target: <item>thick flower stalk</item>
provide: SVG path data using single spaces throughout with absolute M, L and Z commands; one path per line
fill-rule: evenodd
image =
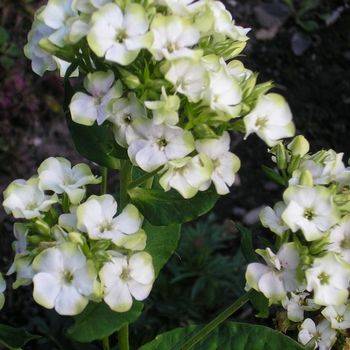
M 280 143 L 271 149 L 277 169 L 272 178 L 287 185 L 282 200 L 273 207 L 265 207 L 260 214 L 261 223 L 275 236 L 275 243 L 266 249 L 257 251 L 266 262 L 249 264 L 246 273 L 247 289 L 252 288 L 261 293 L 268 299 L 270 304 L 280 304 L 286 311 L 285 316 L 284 329 L 299 327 L 299 340 L 302 344 L 321 349 L 330 349 L 336 344 L 341 345 L 349 325 L 350 249 L 349 219 L 350 209 L 349 203 L 350 169 L 342 162 L 343 154 L 330 150 L 310 154 L 308 141 L 301 136 L 297 136 L 287 145 Z M 279 250 L 275 255 L 270 248 Z

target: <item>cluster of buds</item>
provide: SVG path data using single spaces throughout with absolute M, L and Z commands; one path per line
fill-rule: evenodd
M 150 293 L 155 277 L 151 255 L 144 251 L 147 237 L 143 228 L 143 217 L 135 206 L 128 204 L 117 213 L 117 202 L 110 194 L 87 196 L 86 186 L 100 183 L 101 179 L 94 176 L 87 164 L 78 164 L 72 167 L 70 162 L 63 158 L 51 158 L 45 160 L 39 167 L 36 175 L 27 180 L 20 179 L 12 182 L 4 192 L 4 200 L 3 205 L 7 213 L 12 215 L 17 220 L 14 225 L 14 234 L 17 239 L 14 243 L 15 257 L 8 274 L 16 273 L 16 280 L 13 285 L 14 288 L 34 283 L 33 296 L 37 303 L 49 309 L 54 308 L 60 315 L 76 315 L 83 311 L 89 301 L 100 302 L 104 300 L 115 312 L 126 312 L 132 307 L 133 299 L 144 300 Z
M 236 25 L 231 15 L 220 1 L 208 0 L 193 1 L 183 0 L 49 0 L 47 4 L 38 10 L 31 30 L 25 52 L 32 61 L 33 70 L 39 74 L 59 67 L 63 76 L 70 65 L 75 63 L 77 70 L 72 69 L 72 76 L 84 75 L 84 83 L 81 91 L 75 93 L 69 105 L 72 119 L 75 123 L 90 126 L 104 124 L 113 130 L 116 144 L 126 149 L 131 162 L 146 172 L 159 172 L 159 184 L 166 191 L 174 188 L 185 198 L 190 198 L 214 185 L 219 194 L 227 194 L 241 165 L 239 158 L 229 151 L 230 139 L 228 131 L 233 130 L 248 134 L 255 133 L 270 146 L 274 146 L 281 138 L 294 136 L 294 126 L 289 106 L 282 96 L 268 92 L 272 86 L 271 82 L 257 84 L 257 74 L 244 67 L 237 57 L 246 46 L 248 30 Z
M 330 150 L 323 150 L 313 154 L 309 154 L 309 144 L 303 136 L 297 136 L 287 145 L 281 142 L 271 149 L 278 171 L 273 173 L 270 168 L 270 176 L 287 187 L 283 194 L 283 200 L 275 204 L 274 208 L 266 207 L 260 213 L 261 223 L 275 235 L 274 251 L 270 248 L 256 250 L 266 263 L 249 263 L 246 273 L 247 288 L 252 288 L 264 294 L 271 304 L 281 304 L 286 311 L 287 328 L 299 328 L 298 339 L 302 344 L 321 349 L 331 349 L 336 343 L 341 344 L 346 335 L 346 330 L 350 328 L 350 302 L 349 298 L 350 278 L 350 169 L 342 162 L 343 154 Z

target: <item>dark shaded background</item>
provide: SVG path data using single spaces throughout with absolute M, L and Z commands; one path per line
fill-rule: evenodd
M 285 96 L 291 105 L 298 132 L 305 134 L 311 143 L 314 151 L 325 147 L 345 152 L 347 159 L 350 154 L 350 70 L 350 17 L 348 1 L 288 0 L 245 0 L 225 2 L 240 25 L 253 27 L 249 44 L 242 59 L 248 68 L 260 72 L 260 81 L 275 80 L 277 91 Z M 280 195 L 280 189 L 265 178 L 259 168 L 270 161 L 264 144 L 253 135 L 244 142 L 240 136 L 233 136 L 233 149 L 243 161 L 239 179 L 229 195 L 221 199 L 214 210 L 215 216 L 201 221 L 196 227 L 186 227 L 178 253 L 171 261 L 159 281 L 146 308 L 146 316 L 141 319 L 136 328 L 136 341 L 141 342 L 145 338 L 152 338 L 156 331 L 207 320 L 220 308 L 230 303 L 229 298 L 238 296 L 242 291 L 237 282 L 244 267 L 244 262 L 238 248 L 238 235 L 231 220 L 239 221 L 256 230 L 257 216 L 261 206 L 273 203 Z M 0 190 L 4 189 L 13 179 L 30 177 L 42 160 L 50 156 L 65 156 L 74 162 L 83 160 L 73 148 L 62 113 L 63 89 L 62 80 L 52 73 L 48 73 L 42 78 L 35 76 L 22 52 L 35 9 L 43 2 L 38 1 L 0 0 Z M 31 301 L 30 288 L 25 288 L 18 291 L 8 291 L 5 309 L 0 314 L 0 321 L 21 326 L 27 325 L 36 332 L 49 334 L 51 338 L 61 339 L 62 324 L 53 312 L 48 312 L 38 307 Z M 0 209 L 0 251 L 1 271 L 6 271 L 12 259 L 10 244 L 12 240 L 11 222 Z M 38 344 L 32 349 L 56 349 L 55 339 L 48 343 Z M 247 309 L 240 317 L 248 319 L 252 316 L 252 310 Z M 181 277 L 184 272 L 192 271 L 192 278 Z M 70 344 L 61 348 L 76 348 Z M 169 288 L 169 279 L 175 280 Z M 273 323 L 273 318 L 263 322 Z

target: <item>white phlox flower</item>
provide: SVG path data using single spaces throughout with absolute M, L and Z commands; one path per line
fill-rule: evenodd
M 321 307 L 315 304 L 313 300 L 309 298 L 310 294 L 306 292 L 296 293 L 292 292 L 290 296 L 285 298 L 282 302 L 283 307 L 287 310 L 287 315 L 288 319 L 294 322 L 300 322 L 304 320 L 304 311 L 315 311 Z
M 229 188 L 234 183 L 236 174 L 240 168 L 240 160 L 234 153 L 229 152 L 230 146 L 230 137 L 227 131 L 217 139 L 204 139 L 196 141 L 196 149 L 200 154 L 202 153 L 208 156 L 213 161 L 213 168 L 211 176 L 211 180 L 208 181 L 201 186 L 200 191 L 209 188 L 212 180 L 218 194 L 223 195 L 229 193 Z
M 170 62 L 170 66 L 165 74 L 165 78 L 174 85 L 176 91 L 186 96 L 190 102 L 199 102 L 203 96 L 204 93 L 209 83 L 208 73 L 202 63 L 198 59 L 183 58 L 171 61 Z
M 263 293 L 270 301 L 270 303 L 281 301 L 285 298 L 287 293 L 296 290 L 298 283 L 296 277 L 296 270 L 299 264 L 299 254 L 294 243 L 287 243 L 282 245 L 277 254 L 273 253 L 270 248 L 263 250 L 257 250 L 257 253 L 263 257 L 267 264 L 267 265 L 259 263 L 252 263 L 248 265 L 246 272 L 247 287 L 252 288 Z
M 42 162 L 38 169 L 39 179 L 39 186 L 44 190 L 52 191 L 58 194 L 66 193 L 68 195 L 69 199 L 72 204 L 79 204 L 85 195 L 86 190 L 84 186 L 91 184 L 95 184 L 100 183 L 101 180 L 93 175 L 89 166 L 82 163 L 76 165 L 72 167 L 70 161 L 61 157 L 53 158 L 55 157 L 51 157 Z
M 286 204 L 286 208 L 282 215 L 282 219 L 293 232 L 300 230 L 302 231 L 307 241 L 313 241 L 323 238 L 328 230 L 338 221 L 339 217 L 337 210 L 333 202 L 332 195 L 329 189 L 319 186 L 314 187 L 302 186 L 291 186 L 284 192 L 283 197 Z
M 273 232 L 279 236 L 282 236 L 284 232 L 288 231 L 288 226 L 284 223 L 281 216 L 284 211 L 286 208 L 286 206 L 284 202 L 280 201 L 275 204 L 273 208 L 267 206 L 262 209 L 259 215 L 260 220 L 263 226 L 270 229 Z
M 288 104 L 282 96 L 274 93 L 270 93 L 260 97 L 254 109 L 247 115 L 243 118 L 246 129 L 246 137 L 252 133 L 256 133 L 261 139 L 265 141 L 267 145 L 271 147 L 277 144 L 280 139 L 294 136 L 295 131 L 295 127 L 292 121 L 292 114 Z
M 134 126 L 137 120 L 146 118 L 146 111 L 144 106 L 140 102 L 137 98 L 135 94 L 130 93 L 127 98 L 120 98 L 114 101 L 111 105 L 109 109 L 109 116 L 108 120 L 112 122 L 113 126 L 114 136 L 117 143 L 123 147 L 127 147 L 132 141 L 138 138 L 138 137 L 134 129 Z
M 131 309 L 133 298 L 140 301 L 146 299 L 151 291 L 155 276 L 151 255 L 145 252 L 135 253 L 128 257 L 118 253 L 112 252 L 110 261 L 105 264 L 100 270 L 99 275 L 102 285 L 104 296 L 104 300 L 109 306 L 113 310 L 117 312 L 125 312 Z
M 149 26 L 146 12 L 140 4 L 134 3 L 130 3 L 126 6 L 124 14 L 117 4 L 113 3 L 108 3 L 102 7 L 92 15 L 92 27 L 87 35 L 87 39 L 90 47 L 98 57 L 106 57 L 106 60 L 118 63 L 122 65 L 127 65 L 133 62 L 139 54 L 140 49 L 149 46 L 151 37 L 147 32 Z
M 190 48 L 199 42 L 200 36 L 199 31 L 194 27 L 189 19 L 184 18 L 177 16 L 165 16 L 161 14 L 157 14 L 153 20 L 150 28 L 153 35 L 153 45 L 149 48 L 156 60 L 160 60 L 164 58 L 170 59 L 196 56 L 196 53 Z
M 329 322 L 324 319 L 316 325 L 315 325 L 314 321 L 309 318 L 305 319 L 300 328 L 298 335 L 298 339 L 301 344 L 306 345 L 311 348 L 322 350 L 330 350 L 336 341 L 336 331 L 331 328 Z
M 39 181 L 38 177 L 33 177 L 28 180 L 19 179 L 12 182 L 3 193 L 4 198 L 3 207 L 8 214 L 11 213 L 16 218 L 20 218 L 31 219 L 41 217 L 43 213 L 49 211 L 52 205 L 58 202 L 57 194 L 51 195 L 46 195 L 39 185 Z
M 89 299 L 95 292 L 97 287 L 96 272 L 92 262 L 87 260 L 84 255 L 78 247 L 72 243 L 68 242 L 56 247 L 46 249 L 35 258 L 33 262 L 33 267 L 36 273 L 33 278 L 34 287 L 33 296 L 36 302 L 46 308 L 50 309 L 55 308 L 56 312 L 62 315 L 76 315 L 83 311 L 88 303 Z
M 72 17 L 73 18 L 79 14 L 72 9 L 72 0 L 49 0 L 47 4 L 39 15 L 38 18 L 46 24 L 46 25 L 54 30 L 52 34 L 48 36 L 48 39 L 54 44 L 60 47 L 66 46 L 64 45 L 70 42 L 68 40 Z
M 24 52 L 27 58 L 29 58 L 31 61 L 32 70 L 37 74 L 41 76 L 43 75 L 45 71 L 54 71 L 57 67 L 56 63 L 51 54 L 44 51 L 39 45 L 40 40 L 52 34 L 53 29 L 49 27 L 43 22 L 37 19 L 38 15 L 36 15 L 30 31 L 28 35 L 28 41 L 24 48 Z
M 332 228 L 329 234 L 328 239 L 329 244 L 327 248 L 328 251 L 331 251 L 339 254 L 342 259 L 350 265 L 350 216 L 348 215 L 343 217 L 341 221 L 336 226 Z
M 176 125 L 179 121 L 178 110 L 180 106 L 180 98 L 176 95 L 172 95 L 168 96 L 164 87 L 162 87 L 162 93 L 159 101 L 145 101 L 145 105 L 148 109 L 152 110 L 153 120 L 154 124 L 158 125 L 163 123 L 170 125 Z
M 322 315 L 331 323 L 331 327 L 334 329 L 345 330 L 350 328 L 350 305 L 347 305 L 343 304 L 345 305 L 332 306 L 328 306 L 322 310 Z
M 306 270 L 307 290 L 314 293 L 314 299 L 315 303 L 324 306 L 345 304 L 349 295 L 348 289 L 350 280 L 350 266 L 342 261 L 333 253 L 329 253 L 324 256 L 315 259 L 312 266 Z
M 82 203 L 77 209 L 76 213 L 77 217 L 77 226 L 80 231 L 87 233 L 90 239 L 97 240 L 103 239 L 110 240 L 117 246 L 133 250 L 144 250 L 146 243 L 146 234 L 142 228 L 143 218 L 135 206 L 131 204 L 127 205 L 117 217 L 117 203 L 111 195 L 107 194 L 106 195 L 98 196 L 93 195 L 88 198 L 86 202 Z
M 230 12 L 226 10 L 225 6 L 221 1 L 201 0 L 190 5 L 189 8 L 190 13 L 194 16 L 194 20 L 195 26 L 199 29 L 203 36 L 207 35 L 220 34 L 235 41 L 248 41 L 247 33 L 250 31 L 250 28 L 245 28 L 235 25 L 235 23 Z
M 345 167 L 343 160 L 343 153 L 337 153 L 331 149 L 326 151 L 321 151 L 317 153 L 302 160 L 298 169 L 294 171 L 289 183 L 292 184 L 298 184 L 300 180 L 300 176 L 302 172 L 307 170 L 311 173 L 313 180 L 314 184 L 326 185 L 332 182 L 338 182 L 341 184 L 350 184 L 350 169 Z
M 150 120 L 145 120 L 135 124 L 135 130 L 138 134 L 138 138 L 130 143 L 128 150 L 129 157 L 133 163 L 145 171 L 152 172 L 169 161 L 182 158 L 186 156 L 194 150 L 194 139 L 190 131 L 188 131 L 176 126 L 169 126 L 164 124 L 156 125 Z
M 112 100 L 120 97 L 122 93 L 122 87 L 120 81 L 115 82 L 113 71 L 102 72 L 104 71 L 98 71 L 87 75 L 84 81 L 84 87 L 88 93 L 78 92 L 74 94 L 69 106 L 71 115 L 73 121 L 80 124 L 89 126 L 93 125 L 96 120 L 98 125 L 101 125 L 108 117 L 108 105 Z
M 182 159 L 171 161 L 167 164 L 167 169 L 160 179 L 159 182 L 165 191 L 167 191 L 173 188 L 179 192 L 186 199 L 194 197 L 202 186 L 208 181 L 210 181 L 213 167 L 212 162 L 206 155 L 202 153 L 192 158 L 190 157 L 186 157 Z
M 238 80 L 231 75 L 228 70 L 225 61 L 214 55 L 210 55 L 203 58 L 204 65 L 209 69 L 209 84 L 203 96 L 204 102 L 208 104 L 213 111 L 218 111 L 228 115 L 225 119 L 229 120 L 234 117 L 237 117 L 241 109 L 240 104 L 242 100 L 242 92 Z

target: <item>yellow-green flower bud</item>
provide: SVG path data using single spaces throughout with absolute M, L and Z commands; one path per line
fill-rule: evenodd
M 34 229 L 41 234 L 46 236 L 50 236 L 51 229 L 50 228 L 50 227 L 44 220 L 40 219 L 36 219 L 34 223 Z
M 299 135 L 295 137 L 294 138 L 290 143 L 289 143 L 287 147 L 291 152 L 293 156 L 298 156 L 302 157 L 308 153 L 310 149 L 310 147 L 309 143 L 303 135 Z
M 277 165 L 279 169 L 283 170 L 287 168 L 287 153 L 285 147 L 282 143 L 278 143 L 275 148 L 276 155 L 276 159 Z

